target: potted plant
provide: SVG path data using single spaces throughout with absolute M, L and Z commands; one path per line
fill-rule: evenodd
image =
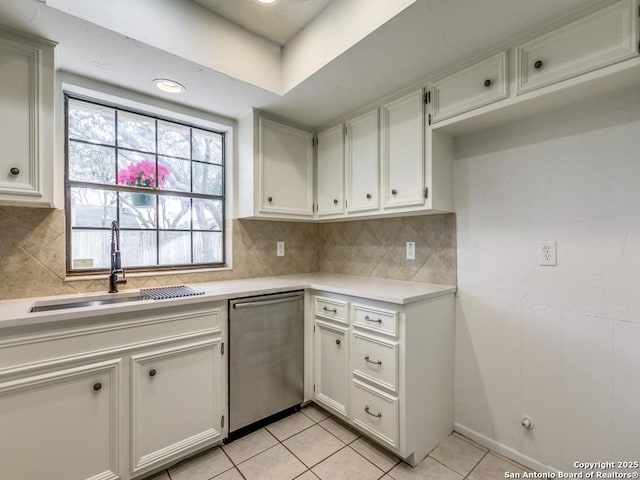
M 118 183 L 126 185 L 147 188 L 161 188 L 165 186 L 170 173 L 165 166 L 158 164 L 157 169 L 157 180 L 156 177 L 156 163 L 148 160 L 144 160 L 133 163 L 118 172 Z M 153 206 L 153 196 L 149 194 L 139 193 L 131 193 L 132 205 L 139 207 L 146 207 Z

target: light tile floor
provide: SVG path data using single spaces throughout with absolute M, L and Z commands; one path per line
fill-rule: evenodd
M 152 480 L 366 480 L 494 480 L 504 478 L 505 471 L 522 473 L 529 470 L 486 449 L 455 433 L 450 436 L 434 449 L 417 467 L 413 468 L 352 430 L 315 405 L 309 405 L 297 413 L 222 447 L 216 447 L 180 463 L 147 479 Z

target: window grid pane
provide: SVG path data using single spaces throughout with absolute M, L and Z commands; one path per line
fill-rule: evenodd
M 146 269 L 211 265 L 224 265 L 224 134 L 91 101 L 67 96 L 67 195 L 69 236 L 67 267 L 70 272 L 108 270 L 111 220 L 117 219 L 121 229 L 122 262 L 125 268 Z

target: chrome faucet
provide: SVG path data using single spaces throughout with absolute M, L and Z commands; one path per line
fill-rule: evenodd
M 125 271 L 121 263 L 120 240 L 120 231 L 118 222 L 114 220 L 111 225 L 111 266 L 109 280 L 109 293 L 117 293 L 117 284 L 126 284 Z M 122 278 L 118 280 L 118 274 L 122 273 Z

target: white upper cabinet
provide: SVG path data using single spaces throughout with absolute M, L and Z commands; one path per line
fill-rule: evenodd
M 507 52 L 503 51 L 496 55 L 463 69 L 432 84 L 431 93 L 432 113 L 433 123 L 508 97 L 509 93 L 507 71 Z
M 312 143 L 313 137 L 311 133 L 263 118 L 259 118 L 259 161 L 262 180 L 261 185 L 261 212 L 270 212 L 297 215 L 312 215 L 313 193 L 313 150 Z
M 583 74 L 638 55 L 637 34 L 637 18 L 634 0 L 623 0 L 541 36 L 516 46 L 517 93 L 523 93 Z
M 317 212 L 318 216 L 322 216 L 330 214 L 339 214 L 344 213 L 344 129 L 342 124 L 324 131 L 318 134 L 317 155 L 317 199 L 318 207 Z
M 265 117 L 257 111 L 253 111 L 239 120 L 239 157 L 238 179 L 236 185 L 236 218 L 260 218 L 300 220 L 313 218 L 313 134 L 308 131 L 293 127 Z
M 419 206 L 424 204 L 424 135 L 425 129 L 424 106 L 424 94 L 422 88 L 382 106 L 382 153 L 383 175 L 383 208 L 389 208 Z
M 380 208 L 379 191 L 379 127 L 378 108 L 345 122 L 346 136 L 345 159 L 347 209 L 348 213 L 377 210 Z
M 0 205 L 19 205 L 39 207 L 53 206 L 53 149 L 54 73 L 54 44 L 41 40 L 24 37 L 0 30 L 0 106 L 0 143 L 2 147 L 2 154 L 0 158 Z

